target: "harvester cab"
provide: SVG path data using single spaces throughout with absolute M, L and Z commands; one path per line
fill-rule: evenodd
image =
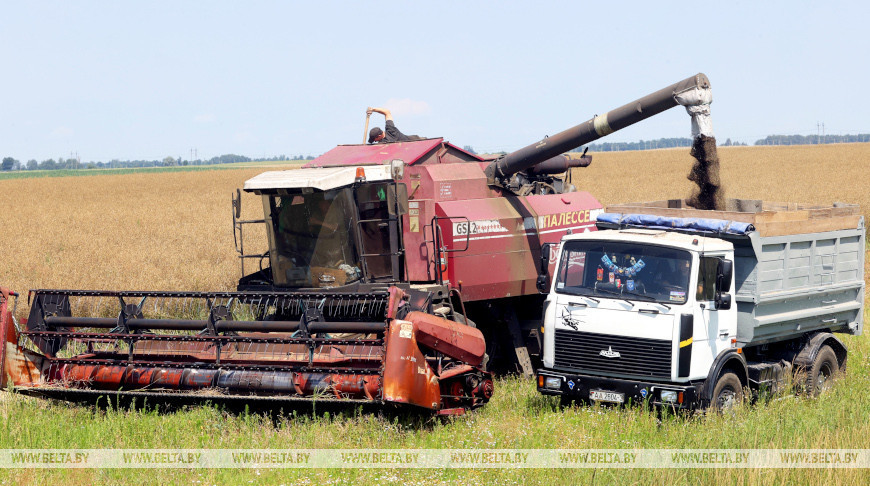
M 392 176 L 402 170 L 402 161 L 396 160 L 379 166 L 336 167 L 265 173 L 246 182 L 245 190 L 261 196 L 269 248 L 268 267 L 243 278 L 239 285 L 240 290 L 269 288 L 324 289 L 349 286 L 379 286 L 404 281 L 404 264 L 400 218 L 408 212 L 408 198 L 406 186 L 395 181 Z

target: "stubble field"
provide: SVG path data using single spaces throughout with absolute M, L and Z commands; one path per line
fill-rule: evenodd
M 833 390 L 817 399 L 786 397 L 740 409 L 730 416 L 666 417 L 659 421 L 653 412 L 637 409 L 558 408 L 552 400 L 538 396 L 532 383 L 512 378 L 498 380 L 493 402 L 472 415 L 445 422 L 409 417 L 299 415 L 274 420 L 251 415 L 231 415 L 206 406 L 162 415 L 151 411 L 101 410 L 0 394 L 0 448 L 414 448 L 443 447 L 480 448 L 771 448 L 867 449 L 870 435 L 870 337 L 845 337 L 850 350 L 849 371 Z M 179 290 L 232 290 L 240 274 L 233 246 L 230 207 L 230 194 L 263 168 L 228 170 L 0 180 L 3 214 L 1 284 L 19 291 L 41 288 Z M 834 484 L 865 483 L 870 477 L 865 470 L 789 469 L 757 470 L 700 469 L 648 470 L 471 470 L 449 471 L 403 470 L 165 470 L 0 470 L 0 482 L 21 484 L 27 482 L 84 484 L 145 483 L 320 483 L 363 482 L 429 484 L 445 481 L 550 484 L 566 482 L 742 482 Z M 725 197 L 829 204 L 835 201 L 860 204 L 864 213 L 870 206 L 867 178 L 870 167 L 870 143 L 826 146 L 719 148 Z M 687 197 L 692 187 L 686 176 L 693 162 L 686 149 L 595 154 L 592 166 L 574 172 L 573 183 L 606 204 Z M 243 194 L 243 218 L 262 218 L 262 206 L 255 197 Z M 250 249 L 265 249 L 262 235 L 256 234 Z

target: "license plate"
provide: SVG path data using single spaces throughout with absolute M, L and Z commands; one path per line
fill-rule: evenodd
M 611 392 L 602 390 L 591 390 L 590 393 L 590 399 L 594 401 L 599 401 L 615 403 L 624 403 L 624 393 Z

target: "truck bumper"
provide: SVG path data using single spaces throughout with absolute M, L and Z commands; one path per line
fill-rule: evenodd
M 681 384 L 651 381 L 630 380 L 578 374 L 546 369 L 540 369 L 536 380 L 538 391 L 545 395 L 554 395 L 581 401 L 596 401 L 616 403 L 632 404 L 647 403 L 652 405 L 672 407 L 680 409 L 694 409 L 700 406 L 700 393 L 702 386 L 698 384 Z M 607 400 L 597 400 L 592 397 L 592 392 L 599 392 L 598 396 L 604 396 Z M 558 388 L 554 385 L 559 381 Z

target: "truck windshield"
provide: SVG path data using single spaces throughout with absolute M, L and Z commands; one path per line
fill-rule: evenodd
M 691 263 L 691 256 L 689 252 L 672 248 L 623 242 L 595 240 L 582 240 L 565 242 L 556 277 L 556 292 L 577 295 L 592 295 L 608 298 L 638 299 L 673 304 L 681 304 L 687 301 Z
M 264 195 L 265 214 L 270 215 L 269 234 L 271 251 L 270 257 L 274 282 L 278 286 L 299 287 L 334 287 L 348 284 L 360 279 L 362 275 L 359 257 L 354 244 L 353 231 L 354 222 L 352 193 L 350 187 L 330 191 L 291 195 Z

